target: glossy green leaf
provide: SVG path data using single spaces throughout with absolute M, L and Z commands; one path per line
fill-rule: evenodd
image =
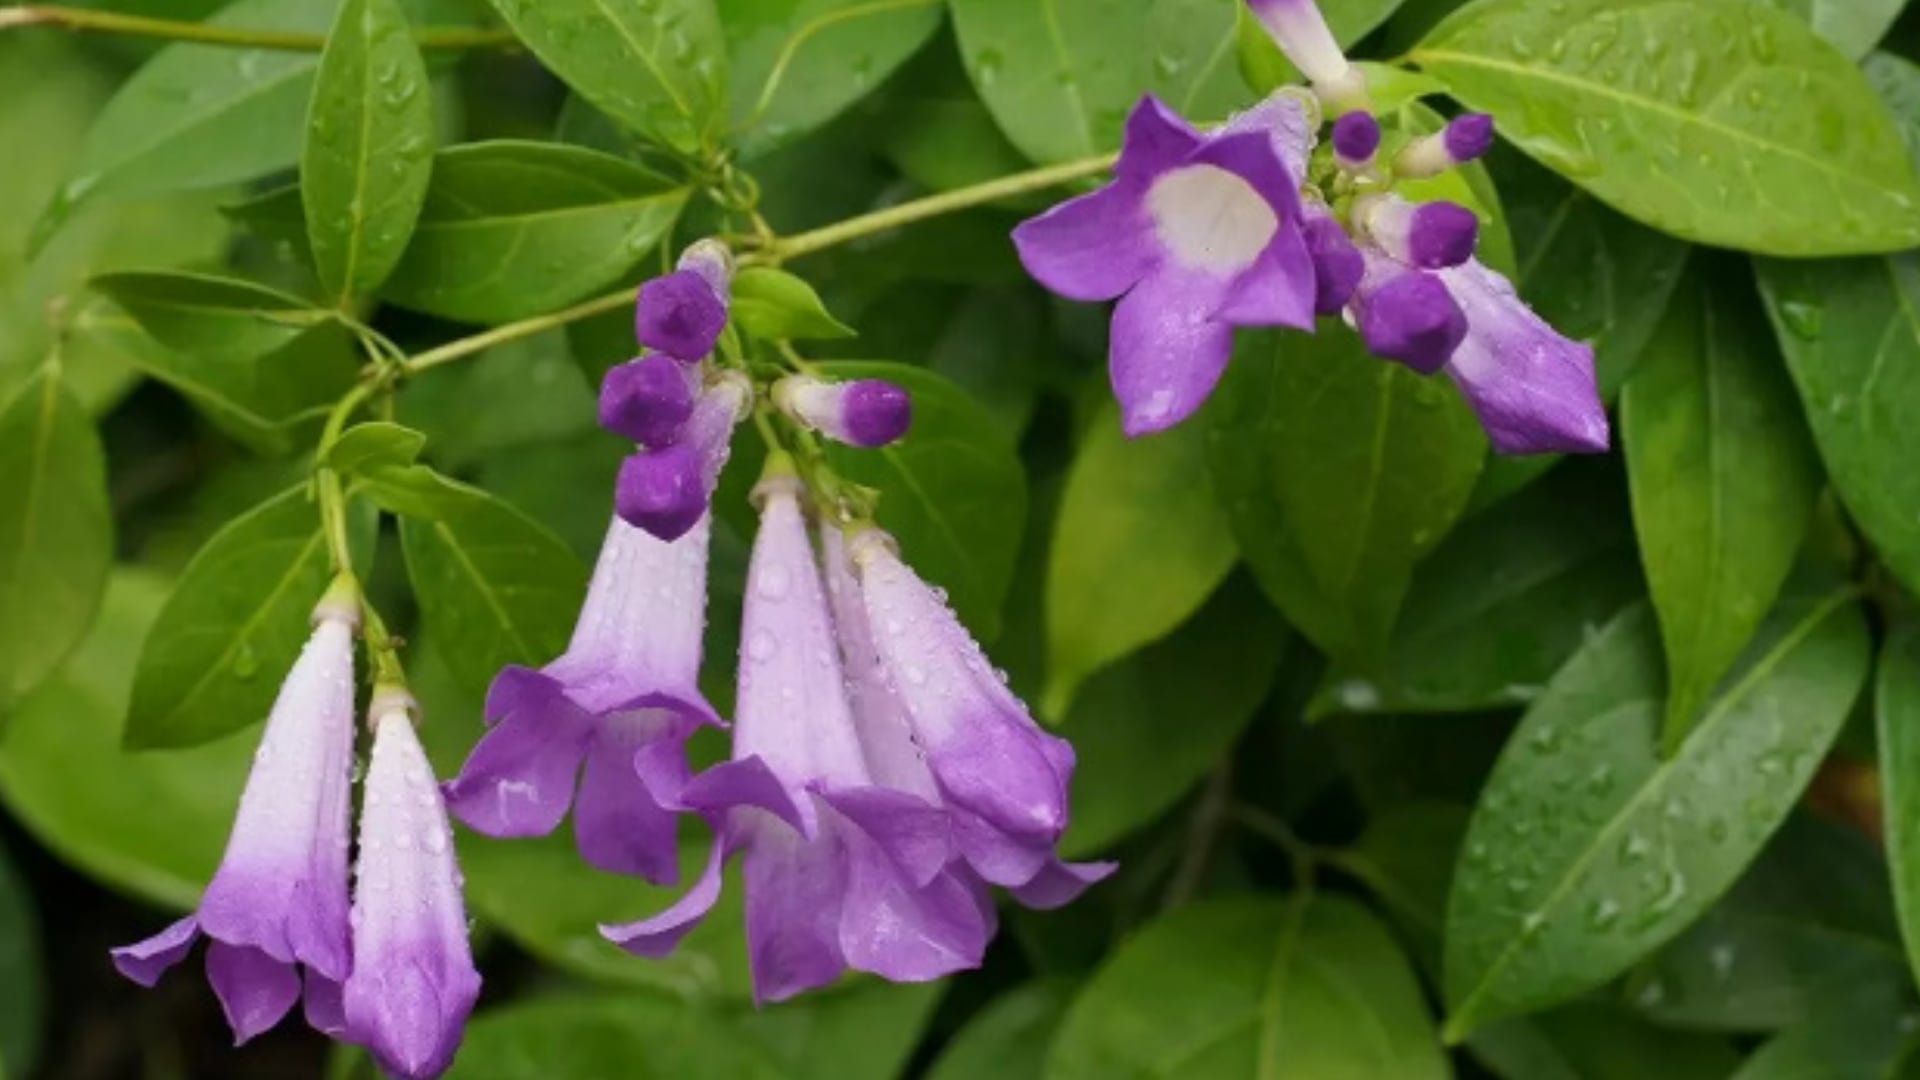
M 367 294 L 379 286 L 399 261 L 421 209 L 432 165 L 433 126 L 425 65 L 397 0 L 344 0 L 322 55 L 307 116 L 307 137 L 301 163 L 301 192 L 318 279 L 332 295 L 343 298 Z
M 372 469 L 409 465 L 415 461 L 426 443 L 425 435 L 413 430 L 391 422 L 371 421 L 348 428 L 328 449 L 323 461 L 329 467 L 347 474 L 360 474 Z
M 1704 702 L 1765 617 L 1789 572 L 1823 480 L 1789 380 L 1738 273 L 1729 282 L 1725 263 L 1711 271 L 1703 270 L 1672 308 L 1622 395 L 1620 425 L 1630 479 L 1634 524 L 1668 659 L 1668 690 L 1664 742 L 1670 751 L 1689 730 Z
M 1286 642 L 1284 628 L 1248 581 L 1241 577 L 1220 588 L 1198 613 L 1169 637 L 1087 680 L 1060 732 L 1074 744 L 1078 765 L 1071 793 L 1070 827 L 1060 846 L 1068 857 L 1078 857 L 1106 849 L 1126 834 L 1160 816 L 1219 763 L 1251 721 L 1272 684 Z
M 294 448 L 299 426 L 303 419 L 317 425 L 326 407 L 351 385 L 357 374 L 350 335 L 338 324 L 324 323 L 297 334 L 264 356 L 224 355 L 213 338 L 208 345 L 190 343 L 186 348 L 170 348 L 153 339 L 136 320 L 119 307 L 102 299 L 89 303 L 75 314 L 71 329 L 73 342 L 174 388 L 227 434 L 260 451 L 282 454 Z
M 835 361 L 818 364 L 822 372 L 835 378 L 881 378 L 908 389 L 913 401 L 913 427 L 902 441 L 873 451 L 830 445 L 828 458 L 843 477 L 882 492 L 876 520 L 899 540 L 905 558 L 924 579 L 949 591 L 951 603 L 963 621 L 984 640 L 996 636 L 1026 517 L 1026 479 L 1009 438 L 978 403 L 936 373 L 906 365 L 867 361 Z
M 382 293 L 396 304 L 449 318 L 491 324 L 548 312 L 612 285 L 659 243 L 686 203 L 687 192 L 655 173 L 610 155 L 562 144 L 502 140 L 446 148 L 434 157 L 431 180 L 413 239 Z
M 1650 1076 L 1668 1080 L 1725 1080 L 1736 1067 L 1740 1056 L 1725 1039 L 1664 1029 L 1639 1021 L 1627 1013 L 1600 1005 L 1578 1004 L 1526 1019 L 1499 1023 L 1476 1033 L 1470 1043 L 1474 1055 L 1502 1080 L 1644 1080 Z
M 1766 1041 L 1729 1080 L 1883 1080 L 1892 1075 L 1911 1038 L 1914 1014 L 1891 992 L 1865 1001 L 1846 995 L 1829 1000 L 1822 1012 Z
M 92 280 L 91 286 L 117 303 L 157 341 L 171 349 L 228 360 L 256 360 L 289 346 L 308 330 L 330 321 L 331 316 L 301 298 L 249 281 L 188 272 L 130 271 L 106 274 Z
M 120 571 L 112 578 L 92 633 L 57 674 L 13 710 L 7 739 L 0 746 L 0 792 L 11 814 L 43 845 L 93 878 L 145 900 L 182 912 L 193 908 L 218 862 L 257 741 L 257 732 L 241 732 L 193 749 L 160 753 L 130 751 L 122 745 L 121 728 L 137 657 L 167 593 L 167 581 L 145 571 Z M 263 720 L 265 709 L 248 714 L 242 724 Z
M 1098 0 L 950 0 L 966 70 L 1003 131 L 1024 154 L 1038 161 L 1063 161 L 1117 149 L 1125 116 L 1148 90 L 1199 121 L 1219 120 L 1253 99 L 1234 71 L 1234 46 L 1239 4 L 1230 0 L 1158 0 L 1114 5 Z
M 401 522 L 401 537 L 408 573 L 425 624 L 458 682 L 477 693 L 486 687 L 501 669 L 512 664 L 539 666 L 563 652 L 585 593 L 587 569 L 562 541 L 518 510 L 478 489 L 467 489 L 464 504 L 447 503 L 432 520 L 410 517 Z
M 312 611 L 332 577 L 319 514 L 304 484 L 265 502 L 227 524 L 195 556 L 178 581 L 140 655 L 127 719 L 126 742 L 132 748 L 189 747 L 210 741 L 265 718 L 282 679 L 308 638 Z
M 1481 0 L 1447 18 L 1411 55 L 1467 106 L 1495 114 L 1505 138 L 1629 216 L 1689 240 L 1765 253 L 1804 256 L 1894 250 L 1920 243 L 1920 187 L 1895 127 L 1854 65 L 1789 15 L 1737 0 L 1693 0 L 1621 7 L 1610 0 L 1575 0 L 1557 7 L 1528 0 Z
M 1621 991 L 1637 1011 L 1663 1026 L 1730 1031 L 1770 1031 L 1807 1021 L 1840 1001 L 1895 994 L 1909 983 L 1889 894 L 1888 874 L 1873 839 L 1804 812 L 1792 817 L 1720 903 L 1629 975 Z
M 769 340 L 802 339 L 835 339 L 855 336 L 855 331 L 829 313 L 817 293 L 804 279 L 782 270 L 754 266 L 738 273 L 732 283 L 730 313 L 732 320 L 748 335 Z
M 1920 519 L 1913 511 L 1920 503 L 1920 471 L 1908 466 L 1920 453 L 1920 431 L 1909 421 L 1920 386 L 1920 255 L 1815 263 L 1761 262 L 1759 276 L 1773 325 L 1823 462 L 1847 509 L 1892 572 L 1911 589 L 1920 590 Z
M 1055 1041 L 1046 1075 L 1049 1080 L 1105 1080 L 1117 1076 L 1178 1076 L 1186 1080 L 1331 1080 L 1350 1077 L 1441 1078 L 1450 1076 L 1413 972 L 1386 930 L 1361 907 L 1335 896 L 1221 899 L 1177 909 L 1133 936 L 1108 960 L 1076 998 Z
M 92 422 L 67 385 L 58 360 L 46 364 L 0 406 L 0 506 L 0 713 L 50 674 L 86 633 L 94 618 L 113 558 L 113 533 L 103 449 Z
M 714 145 L 725 116 L 726 52 L 715 0 L 656 0 L 650 3 L 610 3 L 605 0 L 490 0 L 494 8 L 542 63 L 594 106 L 633 129 L 688 155 Z
M 1452 887 L 1446 934 L 1445 982 L 1450 1032 L 1459 1035 L 1499 1018 L 1545 1007 L 1600 984 L 1687 926 L 1733 882 L 1796 802 L 1854 703 L 1869 662 L 1865 625 L 1850 592 L 1790 594 L 1676 755 L 1662 759 L 1657 744 L 1662 682 L 1655 621 L 1644 607 L 1623 614 L 1569 661 L 1515 731 L 1482 795 Z
M 565 334 L 549 331 L 496 346 L 479 355 L 402 386 L 396 418 L 428 436 L 436 464 L 463 474 L 512 450 L 595 433 L 618 445 L 598 428 L 595 391 L 568 350 Z M 622 326 L 621 342 L 627 350 L 611 362 L 625 362 L 633 349 L 631 309 L 616 313 Z M 487 416 L 488 423 L 476 425 L 470 421 L 475 416 Z
M 106 194 L 129 196 L 224 185 L 256 177 L 296 163 L 304 137 L 307 103 L 319 57 L 316 53 L 180 43 L 164 48 L 127 80 L 90 127 L 79 159 L 46 216 L 45 226 L 59 224 L 83 198 Z M 333 7 L 304 0 L 237 0 L 208 21 L 220 26 L 266 31 L 326 32 Z
M 754 155 L 789 142 L 828 122 L 877 86 L 926 43 L 942 22 L 942 0 L 730 0 L 719 7 L 729 52 L 733 140 L 745 155 Z
M 1900 14 L 1907 0 L 1763 0 L 1768 4 L 1793 14 L 1806 21 L 1815 32 L 1851 58 L 1858 59 L 1867 55 L 1886 33 Z
M 1920 630 L 1905 624 L 1884 645 L 1877 674 L 1875 709 L 1879 746 L 1887 860 L 1910 967 L 1920 972 Z
M 938 986 L 894 985 L 872 982 L 817 993 L 763 1012 L 740 1006 L 725 1008 L 688 1003 L 657 995 L 569 994 L 520 1003 L 476 1017 L 447 1080 L 599 1080 L 615 1076 L 637 1080 L 893 1080 L 938 997 Z
M 1379 653 L 1385 645 L 1419 559 L 1443 538 L 1463 510 L 1484 458 L 1486 442 L 1478 423 L 1453 386 L 1367 355 L 1356 336 L 1330 325 L 1314 337 L 1282 333 L 1246 334 L 1207 414 L 1209 470 L 1243 556 L 1288 620 L 1327 653 L 1357 660 Z
M 1385 657 L 1379 665 L 1335 665 L 1310 707 L 1310 714 L 1396 712 L 1460 712 L 1517 705 L 1530 701 L 1589 634 L 1642 592 L 1625 502 L 1608 475 L 1575 462 L 1557 475 L 1486 513 L 1467 519 L 1418 569 Z
M 1194 613 L 1232 569 L 1239 556 L 1230 529 L 1205 480 L 1205 459 L 1200 430 L 1190 425 L 1145 439 L 1129 440 L 1122 435 L 1117 408 L 1107 405 L 1094 420 L 1070 469 L 1054 534 L 1047 582 L 1048 680 L 1040 707 L 1051 719 L 1064 716 L 1076 689 L 1092 673 L 1169 633 Z
M 1054 1035 L 1067 1011 L 1075 986 L 1063 980 L 1041 980 L 1015 988 L 994 998 L 953 1037 L 929 1070 L 926 1080 L 1043 1080 L 1047 1054 Z
M 1911 155 L 1920 163 L 1920 64 L 1888 52 L 1875 51 L 1862 62 L 1862 71 L 1891 111 L 1907 143 Z

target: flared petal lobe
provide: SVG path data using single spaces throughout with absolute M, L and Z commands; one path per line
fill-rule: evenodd
M 354 942 L 353 970 L 342 988 L 347 1037 L 369 1049 L 388 1072 L 406 1080 L 425 1080 L 446 1071 L 459 1044 L 482 981 L 472 961 L 459 874 L 445 811 L 405 704 L 376 699 L 373 748 L 367 778 L 353 910 Z
M 1466 315 L 1468 331 L 1446 368 L 1478 415 L 1497 451 L 1512 454 L 1552 452 L 1603 453 L 1610 443 L 1609 425 L 1597 388 L 1592 346 L 1565 338 L 1537 316 L 1517 295 L 1506 278 L 1475 260 L 1439 275 Z

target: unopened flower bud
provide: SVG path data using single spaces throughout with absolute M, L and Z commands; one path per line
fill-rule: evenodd
M 911 423 L 911 398 L 906 390 L 890 382 L 870 379 L 845 382 L 832 382 L 799 374 L 782 380 L 775 388 L 775 404 L 796 421 L 842 443 L 869 448 L 890 444 L 905 435 Z
M 1483 155 L 1491 148 L 1495 122 L 1490 114 L 1468 113 L 1454 119 L 1439 133 L 1414 140 L 1401 150 L 1392 163 L 1394 172 L 1402 177 L 1416 179 L 1436 176 Z
M 695 370 L 663 354 L 651 353 L 610 369 L 603 380 L 599 400 L 600 426 L 646 447 L 660 447 L 674 442 L 692 412 L 695 398 Z
M 636 337 L 642 345 L 685 362 L 694 363 L 710 354 L 727 322 L 732 264 L 731 254 L 723 244 L 709 239 L 692 244 L 683 254 L 674 272 L 648 281 L 641 286 L 635 316 Z
M 1335 121 L 1331 132 L 1336 161 L 1342 168 L 1352 171 L 1363 168 L 1371 163 L 1381 141 L 1381 129 L 1372 114 L 1364 111 L 1346 113 Z
M 1399 266 L 1377 255 L 1368 258 L 1368 272 L 1353 300 L 1354 321 L 1370 352 L 1385 358 L 1396 360 L 1425 375 L 1443 368 L 1465 337 L 1468 328 L 1465 314 L 1439 277 Z
M 1472 256 L 1476 244 L 1479 224 L 1476 215 L 1465 207 L 1447 201 L 1413 204 L 1392 195 L 1366 196 L 1356 202 L 1352 214 L 1355 225 L 1371 240 L 1394 259 L 1420 269 L 1438 269 L 1460 265 Z

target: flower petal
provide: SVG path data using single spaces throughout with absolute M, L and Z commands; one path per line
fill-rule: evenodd
M 818 840 L 810 841 L 768 819 L 752 833 L 742 860 L 749 955 L 757 1002 L 777 1002 L 835 981 L 848 965 L 839 943 L 840 914 L 848 883 L 843 842 L 830 830 L 824 830 Z
M 761 757 L 751 756 L 715 765 L 694 777 L 686 786 L 680 803 L 687 808 L 708 815 L 711 820 L 721 821 L 729 810 L 749 808 L 765 811 L 803 835 L 813 836 L 816 824 L 804 800 L 797 800 L 786 784 Z
M 1208 275 L 1168 269 L 1154 274 L 1131 291 L 1118 303 L 1112 319 L 1110 373 L 1113 390 L 1120 404 L 1126 435 L 1133 437 L 1161 431 L 1191 416 L 1214 390 L 1224 370 L 1232 350 L 1232 327 L 1211 317 L 1228 295 L 1227 283 Z
M 952 828 L 946 814 L 939 808 L 909 794 L 878 787 L 820 791 L 816 795 L 863 835 L 868 843 L 892 861 L 896 869 L 916 889 L 930 885 L 955 855 Z
M 1213 318 L 1231 325 L 1285 327 L 1309 331 L 1314 330 L 1318 290 L 1316 264 L 1301 230 L 1283 226 L 1252 266 L 1237 278 Z
M 705 868 L 690 890 L 669 908 L 655 916 L 624 924 L 601 924 L 601 935 L 629 952 L 646 958 L 659 959 L 670 954 L 684 936 L 698 925 L 711 910 L 720 897 L 727 846 L 716 838 Z
M 1025 906 L 1038 910 L 1051 910 L 1065 905 L 1078 897 L 1087 887 L 1108 877 L 1117 869 L 1118 864 L 1113 862 L 1069 863 L 1055 859 L 1050 861 L 1029 881 L 1012 889 L 1014 896 Z
M 545 836 L 557 827 L 573 801 L 576 780 L 593 731 L 593 718 L 568 698 L 562 685 L 546 674 L 515 666 L 501 672 L 488 693 L 487 716 L 498 718 L 475 746 L 457 777 L 447 783 L 444 793 L 450 811 L 473 830 L 495 837 Z
M 1205 137 L 1174 110 L 1151 93 L 1142 97 L 1128 116 L 1124 132 L 1122 152 L 1115 168 L 1115 175 L 1127 179 L 1145 179 L 1169 169 L 1187 157 L 1203 143 Z
M 1045 287 L 1066 298 L 1083 301 L 1103 301 L 1118 297 L 1152 270 L 1160 255 L 1151 237 L 1151 221 L 1144 208 L 1142 187 L 1126 181 L 1117 181 L 1093 193 L 1068 200 L 1014 228 L 1012 238 L 1025 270 Z
M 188 915 L 149 938 L 134 944 L 113 949 L 111 955 L 116 968 L 122 975 L 144 987 L 152 988 L 167 970 L 184 959 L 200 935 L 197 916 Z
M 951 874 L 940 874 L 925 885 L 916 885 L 901 874 L 898 863 L 858 828 L 845 828 L 850 878 L 840 913 L 839 944 L 848 966 L 898 982 L 927 981 L 979 966 L 992 931 L 964 883 Z
M 1480 418 L 1496 450 L 1510 454 L 1553 452 L 1594 453 L 1607 451 L 1610 439 L 1608 420 L 1597 389 L 1593 348 L 1560 335 L 1520 300 L 1506 278 L 1475 260 L 1439 275 L 1467 315 L 1468 333 L 1446 368 Z
M 684 738 L 666 729 L 677 722 L 637 713 L 603 720 L 590 745 L 574 809 L 574 824 L 578 848 L 585 862 L 609 873 L 636 875 L 656 885 L 668 885 L 678 881 L 677 815 L 662 802 L 637 771 L 636 754 L 658 739 L 678 744 L 669 754 L 684 761 Z
M 216 941 L 210 943 L 206 957 L 206 971 L 235 1037 L 235 1045 L 240 1045 L 276 1025 L 291 1008 L 301 994 L 301 982 L 293 964 L 275 959 L 259 948 Z
M 863 755 L 875 784 L 918 796 L 927 803 L 939 803 L 938 789 L 922 752 L 913 741 L 907 713 L 884 671 L 841 529 L 824 521 L 819 530 L 824 572 L 845 671 L 849 700 Z

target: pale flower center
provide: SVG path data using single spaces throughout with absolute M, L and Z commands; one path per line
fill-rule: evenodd
M 1197 164 L 1174 169 L 1155 181 L 1147 193 L 1146 204 L 1153 219 L 1157 238 L 1174 259 L 1187 267 L 1219 273 L 1238 272 L 1250 267 L 1278 230 L 1280 220 L 1270 205 L 1244 178 L 1212 164 Z

